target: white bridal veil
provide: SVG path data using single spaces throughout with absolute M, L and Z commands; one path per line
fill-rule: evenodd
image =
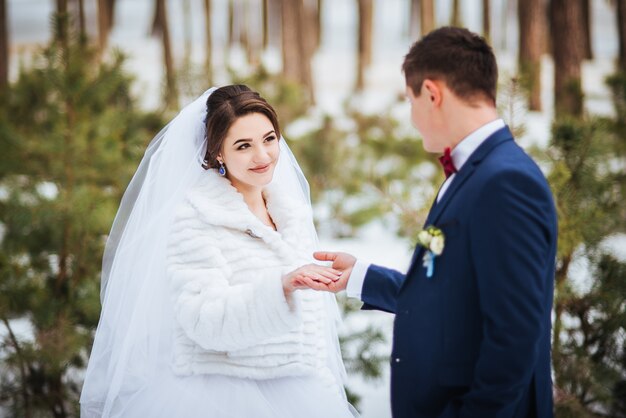
M 101 290 L 102 311 L 87 369 L 81 397 L 81 415 L 85 418 L 118 416 L 124 404 L 149 385 L 158 371 L 170 366 L 172 342 L 173 316 L 165 265 L 166 243 L 175 209 L 187 192 L 206 172 L 201 166 L 206 151 L 205 132 L 206 100 L 215 88 L 208 90 L 185 108 L 151 141 L 139 166 L 124 195 L 107 241 L 103 259 Z M 281 152 L 272 183 L 283 192 L 299 197 L 310 207 L 309 186 L 297 162 L 284 140 L 280 140 Z M 328 321 L 327 334 L 328 364 L 339 384 L 343 384 L 345 373 L 337 339 L 336 325 L 339 315 L 334 295 L 328 293 L 325 298 Z M 311 219 L 306 227 L 318 242 Z

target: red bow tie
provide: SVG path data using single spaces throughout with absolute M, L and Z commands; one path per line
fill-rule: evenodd
M 449 147 L 444 150 L 444 155 L 438 158 L 443 167 L 445 172 L 446 178 L 448 178 L 453 174 L 457 172 L 457 170 L 451 157 L 451 150 Z

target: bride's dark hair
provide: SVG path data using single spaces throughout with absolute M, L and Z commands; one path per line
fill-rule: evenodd
M 254 113 L 258 113 L 267 117 L 272 124 L 277 137 L 281 136 L 276 112 L 268 102 L 256 92 L 244 85 L 229 85 L 217 89 L 210 94 L 206 103 L 207 116 L 205 120 L 207 148 L 203 166 L 206 169 L 219 167 L 217 156 L 222 148 L 224 140 L 231 126 L 239 117 Z

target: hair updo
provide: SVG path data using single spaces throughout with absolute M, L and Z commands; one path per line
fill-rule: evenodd
M 277 114 L 270 104 L 256 92 L 244 85 L 229 85 L 217 89 L 209 95 L 206 104 L 207 115 L 205 121 L 207 148 L 204 160 L 203 168 L 207 169 L 220 167 L 217 157 L 221 150 L 228 131 L 238 118 L 253 113 L 258 113 L 267 117 L 272 124 L 277 137 L 281 137 Z

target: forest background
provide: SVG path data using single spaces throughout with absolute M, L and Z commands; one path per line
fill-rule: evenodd
M 102 250 L 119 200 L 151 137 L 184 105 L 212 85 L 243 82 L 260 91 L 277 109 L 285 135 L 311 183 L 316 220 L 324 249 L 352 251 L 358 257 L 406 271 L 414 240 L 442 178 L 435 156 L 424 153 L 419 136 L 410 125 L 400 64 L 411 43 L 432 29 L 445 25 L 465 26 L 484 35 L 494 47 L 500 67 L 499 110 L 521 144 L 540 164 L 555 194 L 560 221 L 553 323 L 554 391 L 557 417 L 626 417 L 626 95 L 626 0 L 15 0 L 0 0 L 0 330 L 0 417 L 78 417 L 78 398 L 100 308 L 99 283 Z M 387 368 L 393 317 L 384 313 L 358 312 L 359 304 L 338 295 L 345 312 L 341 344 L 349 375 L 348 392 L 364 418 L 390 418 Z

